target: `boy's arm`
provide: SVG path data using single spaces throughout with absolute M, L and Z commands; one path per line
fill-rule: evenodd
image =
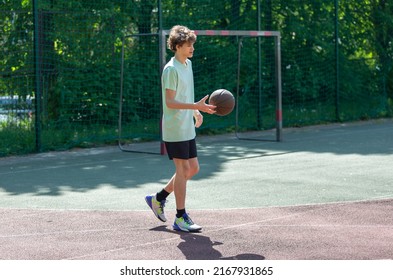
M 199 101 L 195 103 L 185 103 L 179 102 L 175 100 L 176 92 L 175 90 L 167 89 L 166 88 L 166 93 L 165 100 L 167 107 L 171 109 L 187 109 L 196 110 L 204 112 L 211 114 L 215 113 L 215 110 L 216 106 L 208 104 L 205 103 L 207 99 L 209 96 L 207 95 Z

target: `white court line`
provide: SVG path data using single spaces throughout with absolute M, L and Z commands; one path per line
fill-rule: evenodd
M 121 228 L 121 229 L 130 228 L 134 231 L 146 230 L 150 230 L 152 228 L 150 227 L 141 227 L 137 228 L 131 225 L 129 226 L 123 226 L 114 228 L 100 229 L 96 229 L 76 230 L 70 230 L 60 231 L 46 232 L 28 233 L 20 234 L 0 235 L 0 238 L 20 238 L 24 237 L 45 236 L 56 235 L 69 234 L 82 234 L 87 233 L 104 232 L 108 232 L 112 231 L 114 232 Z
M 277 206 L 258 208 L 242 208 L 220 209 L 210 209 L 212 210 L 204 209 L 198 211 L 220 211 L 257 209 L 284 208 L 302 207 L 313 206 L 324 206 L 324 209 L 328 208 L 332 208 L 334 206 L 345 205 L 355 203 L 374 201 L 379 201 L 390 200 L 388 199 L 379 199 L 377 200 L 366 200 L 351 202 L 338 202 L 319 204 L 296 205 L 294 206 L 282 206 L 284 207 Z M 105 229 L 94 229 L 84 230 L 44 232 L 38 233 L 13 234 L 11 235 L 0 235 L 0 238 L 27 237 L 34 236 L 57 235 L 69 233 L 81 234 L 84 233 L 96 232 L 117 231 L 119 228 L 109 228 Z M 356 228 L 365 228 L 369 227 L 378 228 L 388 228 L 393 227 L 393 225 L 378 225 L 374 224 L 366 225 L 343 225 L 319 224 L 301 225 L 297 224 L 293 225 L 289 224 L 268 224 L 264 225 L 262 224 L 259 226 L 266 227 L 326 227 L 349 228 L 355 227 Z M 134 231 L 146 230 L 150 230 L 152 227 L 136 227 L 133 225 L 126 226 L 122 225 L 120 229 L 130 228 Z M 149 212 L 152 210 L 127 211 L 123 211 L 119 210 L 117 211 L 103 211 L 106 212 Z M 45 209 L 37 211 L 66 212 L 69 210 L 50 210 Z M 316 209 L 311 209 L 308 211 L 295 213 L 294 215 L 320 210 L 321 208 Z M 27 217 L 35 215 L 39 215 L 39 213 L 28 213 L 22 217 Z M 223 225 L 210 225 L 210 227 L 223 227 Z M 232 225 L 225 225 L 224 228 L 228 229 L 232 227 Z M 252 223 L 260 223 L 261 221 L 251 222 Z M 265 220 L 270 221 L 277 218 Z M 283 218 L 282 216 L 277 219 Z M 25 210 L 31 210 L 30 208 Z M 236 224 L 235 227 L 239 227 Z M 88 210 L 82 210 L 85 211 L 90 211 Z
M 119 229 L 132 228 L 132 231 L 140 231 L 151 230 L 151 227 L 142 227 L 136 228 L 132 226 L 121 226 L 123 227 L 116 228 L 100 229 L 80 230 L 70 231 L 72 230 L 60 231 L 48 232 L 32 233 L 18 234 L 4 235 L 0 235 L 0 238 L 15 238 L 34 237 L 38 236 L 39 237 L 54 235 L 73 234 L 83 234 L 88 233 L 107 232 L 116 231 Z M 311 224 L 307 225 L 291 224 L 260 224 L 259 227 L 272 227 L 307 228 L 374 228 L 393 228 L 393 225 L 380 225 L 376 224 L 356 225 L 343 225 L 321 224 Z M 238 227 L 244 225 L 210 225 L 207 227 L 222 227 L 218 230 L 220 231 L 224 229 L 229 229 L 233 227 Z M 201 233 L 217 231 L 215 230 L 205 230 Z M 133 247 L 144 246 L 144 244 L 133 246 Z M 254 223 L 258 223 L 263 221 L 252 222 Z M 268 219 L 264 222 L 269 221 Z
M 74 233 L 79 233 L 81 234 L 86 233 L 110 231 L 115 231 L 115 229 L 93 229 L 89 230 L 85 230 L 73 231 L 68 230 L 64 231 L 47 232 L 35 233 L 15 234 L 7 235 L 0 235 L 0 238 L 13 238 L 26 237 L 39 236 L 56 235 Z
M 339 201 L 303 204 L 279 205 L 264 206 L 254 207 L 245 207 L 223 208 L 193 208 L 189 211 L 196 211 L 200 212 L 207 211 L 223 211 L 246 210 L 271 209 L 280 208 L 308 207 L 313 206 L 345 205 L 348 204 L 364 203 L 369 202 L 375 202 L 388 200 L 393 199 L 393 194 L 389 194 L 387 195 L 356 200 Z M 86 212 L 125 212 L 123 213 L 132 212 L 151 212 L 150 209 L 111 209 L 104 209 L 72 208 L 68 209 L 46 208 L 13 208 L 15 207 L 5 208 L 7 207 L 1 208 L 0 206 L 0 214 L 3 209 L 4 211 L 11 210 L 33 211 L 62 212 L 79 212 L 77 211 Z M 39 215 L 39 213 L 23 213 L 25 214 L 21 217 L 26 216 L 30 216 Z
M 216 229 L 207 230 L 203 230 L 201 234 L 205 234 L 224 231 L 237 228 L 246 228 L 252 225 L 264 223 L 272 221 L 280 220 L 303 215 L 307 213 L 321 210 L 321 208 L 316 209 L 310 209 L 306 211 L 290 214 L 278 217 L 249 222 L 240 224 L 217 227 Z M 89 254 L 67 258 L 67 260 L 76 259 L 82 259 L 87 257 L 91 257 L 104 254 L 122 251 L 129 250 L 133 248 L 140 247 L 148 246 L 161 243 L 177 240 L 179 239 L 179 235 L 175 237 L 159 240 L 152 242 L 143 243 L 131 246 L 128 246 L 120 248 L 109 250 L 98 252 L 91 254 Z M 338 205 L 336 204 L 331 204 L 327 205 L 324 205 L 324 209 L 332 208 Z M 368 227 L 375 227 L 375 225 L 368 225 Z M 261 225 L 268 227 L 271 225 Z M 389 228 L 393 226 L 386 226 Z M 272 226 L 278 226 L 277 224 Z M 324 226 L 322 225 L 316 225 L 319 226 Z M 182 234 L 187 234 L 186 232 Z M 293 225 L 294 227 L 297 225 Z M 381 228 L 384 226 L 380 226 Z
M 306 204 L 286 206 L 273 206 L 254 208 L 207 209 L 197 210 L 193 211 L 225 211 L 261 209 L 287 208 L 315 206 L 322 206 L 325 208 L 332 208 L 335 206 L 353 204 L 365 202 L 381 201 L 393 199 L 393 197 L 387 198 L 384 196 L 382 197 L 374 198 L 370 200 L 363 200 L 340 202 L 313 204 Z M 108 228 L 106 229 L 91 229 L 85 230 L 44 232 L 38 233 L 12 234 L 10 235 L 0 235 L 0 238 L 16 238 L 23 237 L 42 236 L 67 234 L 78 234 L 100 232 L 117 231 L 119 228 Z M 260 226 L 273 227 L 326 227 L 349 228 L 353 227 L 358 228 L 376 227 L 377 228 L 391 228 L 393 225 L 318 225 L 313 224 L 307 225 L 294 225 L 286 224 L 275 225 L 269 224 L 265 225 L 261 224 Z M 224 229 L 228 229 L 246 226 L 263 222 L 286 218 L 314 211 L 320 210 L 321 208 L 316 209 L 311 209 L 304 212 L 300 212 L 285 216 L 263 220 L 237 225 L 228 225 L 223 227 L 220 225 L 209 225 L 212 227 L 222 227 L 216 230 L 206 230 L 202 232 L 211 232 L 220 231 Z M 22 209 L 7 209 L 6 210 L 31 210 L 39 212 L 59 212 L 76 211 L 97 212 L 97 210 L 81 210 L 75 209 L 71 210 L 59 209 L 28 209 L 30 208 Z M 152 210 L 139 210 L 135 211 L 131 210 L 100 210 L 103 212 L 149 212 Z M 133 225 L 125 226 L 124 225 L 120 228 L 131 228 L 135 231 L 144 230 L 150 230 L 152 227 L 140 227 L 138 228 Z M 23 217 L 27 217 L 36 215 L 40 215 L 40 213 L 24 213 Z M 130 247 L 144 246 L 143 244 Z
M 191 234 L 193 233 L 179 232 L 173 231 L 177 236 L 171 238 L 163 239 L 152 242 L 148 242 L 125 247 L 102 251 L 90 254 L 83 255 L 67 258 L 64 260 L 73 260 L 100 255 L 122 251 L 129 250 L 133 248 L 142 247 L 153 245 L 166 242 L 178 240 L 180 235 L 183 234 Z M 297 214 L 292 214 L 279 217 L 271 218 L 247 223 L 228 226 L 213 230 L 205 230 L 201 232 L 202 234 L 220 231 L 223 231 L 234 228 L 242 227 L 263 222 L 265 222 L 287 218 L 301 214 L 299 213 L 295 213 Z M 314 210 L 308 210 L 310 211 L 306 211 L 306 212 L 310 212 Z
M 205 234 L 222 231 L 259 224 L 263 227 L 324 227 L 349 228 L 347 227 L 356 228 L 389 228 L 393 227 L 392 225 L 325 225 L 321 224 L 317 225 L 291 225 L 263 224 L 272 221 L 280 220 L 302 215 L 307 213 L 321 210 L 320 207 L 316 209 L 310 209 L 305 211 L 277 217 L 233 225 L 219 226 L 215 226 L 217 229 L 205 230 L 201 233 Z M 83 255 L 71 257 L 66 259 L 81 259 L 89 257 L 127 250 L 138 247 L 142 247 L 177 240 L 179 239 L 179 235 L 171 238 L 163 239 L 152 242 L 148 242 L 140 244 L 109 250 Z M 22 237 L 41 236 L 59 234 L 78 234 L 87 233 L 116 231 L 118 228 L 113 228 L 109 229 L 96 229 L 73 231 L 63 231 L 40 233 L 21 234 L 0 236 L 0 238 L 15 238 Z M 351 203 L 355 203 L 373 201 L 381 201 L 388 200 L 388 198 L 383 199 L 365 200 L 358 201 L 317 204 L 287 206 L 279 206 L 259 208 L 257 209 L 276 208 L 282 208 L 308 206 L 323 206 L 324 209 L 331 208 L 341 205 L 345 205 Z M 139 230 L 149 230 L 152 228 L 136 228 L 131 225 L 129 227 L 136 231 Z M 69 210 L 57 210 L 59 209 L 52 210 L 44 209 L 39 211 L 44 211 L 65 212 Z M 228 209 L 217 209 L 220 210 L 227 211 Z M 120 228 L 125 229 L 124 225 Z M 202 211 L 211 211 L 205 209 Z M 150 210 L 146 210 L 145 212 L 150 212 Z M 126 211 L 130 213 L 135 211 Z M 29 211 L 33 209 L 25 209 Z M 248 209 L 246 208 L 238 208 L 241 209 Z M 112 211 L 115 212 L 122 212 L 120 211 Z M 239 210 L 237 209 L 230 209 L 233 210 Z
M 374 228 L 372 229 L 379 228 L 392 228 L 393 230 L 393 225 L 380 225 L 376 224 L 356 225 L 357 224 L 351 225 L 343 225 L 323 224 L 311 224 L 307 225 L 291 224 L 267 224 L 265 225 L 261 224 L 260 227 L 278 227 L 299 228 L 339 228 L 337 229 L 344 228 Z
M 314 203 L 304 204 L 282 205 L 284 206 L 276 205 L 260 207 L 245 207 L 229 208 L 221 209 L 223 208 L 201 209 L 193 209 L 193 211 L 222 211 L 245 210 L 253 210 L 263 209 L 286 208 L 304 207 L 319 206 L 342 205 L 353 204 L 371 202 L 377 202 L 379 201 L 384 202 L 385 200 L 389 200 L 393 199 L 393 194 L 388 194 L 390 195 L 387 195 L 356 200 L 338 201 L 328 202 Z M 150 210 L 145 210 L 148 211 Z

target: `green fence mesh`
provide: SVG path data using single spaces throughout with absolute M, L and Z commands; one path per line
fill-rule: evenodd
M 157 33 L 142 33 L 142 36 L 138 33 L 124 39 L 124 47 L 123 72 L 122 104 L 120 104 L 122 113 L 120 126 L 121 130 L 121 138 L 122 142 L 135 142 L 153 140 L 159 140 L 160 136 L 160 130 L 161 102 L 160 95 L 161 91 L 160 76 L 159 41 L 159 37 Z
M 169 29 L 176 24 L 182 24 L 197 30 L 275 30 L 281 32 L 283 111 L 283 127 L 384 117 L 391 117 L 393 92 L 393 43 L 393 0 L 344 1 L 334 0 L 270 0 L 266 1 L 248 0 L 215 1 L 199 0 L 192 1 L 178 0 L 116 0 L 112 1 L 52 0 L 1 0 L 0 5 L 0 127 L 0 156 L 105 144 L 117 142 L 118 128 L 121 53 L 123 36 L 131 34 L 155 34 L 161 29 Z M 129 37 L 126 42 L 124 88 L 125 92 L 122 125 L 125 137 L 131 141 L 143 139 L 159 139 L 160 99 L 160 76 L 157 35 Z M 274 49 L 270 38 L 255 39 L 246 38 L 242 46 L 240 83 L 241 89 L 240 105 L 241 126 L 245 131 L 274 128 Z M 196 50 L 193 60 L 197 97 L 211 93 L 215 88 L 226 88 L 233 91 L 236 86 L 236 75 L 238 38 L 200 37 L 195 46 Z M 234 114 L 227 117 L 207 116 L 201 133 L 233 132 Z M 262 73 L 262 95 L 259 97 L 258 70 L 258 46 L 261 50 Z

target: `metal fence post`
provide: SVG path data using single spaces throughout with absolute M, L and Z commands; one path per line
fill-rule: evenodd
M 336 66 L 336 88 L 335 107 L 336 120 L 340 122 L 340 113 L 339 106 L 340 90 L 339 65 L 339 29 L 338 18 L 339 0 L 335 0 L 335 46 Z
M 38 4 L 38 0 L 33 0 L 33 6 L 34 28 L 34 61 L 35 69 L 34 67 L 35 87 L 35 148 L 37 152 L 41 152 L 42 148 L 41 137 L 41 91 L 40 77 L 41 79 L 40 70 L 40 65 L 39 60 L 40 62 L 39 39 L 39 23 Z

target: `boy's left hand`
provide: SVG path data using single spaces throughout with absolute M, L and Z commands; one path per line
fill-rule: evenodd
M 196 109 L 194 113 L 195 123 L 195 127 L 198 128 L 202 125 L 203 121 L 203 115 L 197 110 Z

